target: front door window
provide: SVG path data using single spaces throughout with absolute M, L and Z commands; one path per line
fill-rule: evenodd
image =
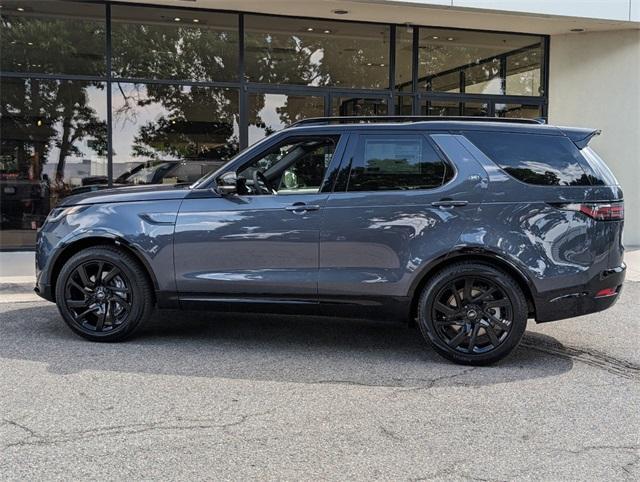
M 319 192 L 327 169 L 333 156 L 338 140 L 338 136 L 320 136 L 289 139 L 273 148 L 241 168 L 237 175 L 240 180 L 241 190 L 240 194 L 250 194 L 254 195 L 265 194 L 281 195 L 294 194 L 311 194 Z

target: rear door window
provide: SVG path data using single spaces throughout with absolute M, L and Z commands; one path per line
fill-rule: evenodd
M 488 132 L 474 131 L 463 134 L 486 155 L 510 175 L 521 181 L 529 184 L 551 186 L 579 186 L 604 184 L 603 180 L 590 167 L 582 156 L 578 148 L 566 137 L 545 135 L 496 132 Z
M 361 135 L 351 167 L 347 191 L 372 191 L 431 189 L 442 186 L 453 174 L 453 170 L 441 157 L 434 146 L 422 135 Z

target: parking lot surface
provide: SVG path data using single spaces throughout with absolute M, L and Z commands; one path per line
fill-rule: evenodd
M 456 366 L 438 357 L 421 339 L 417 330 L 390 323 L 312 318 L 194 313 L 161 313 L 131 341 L 119 344 L 95 344 L 78 339 L 64 325 L 54 305 L 25 296 L 0 296 L 0 480 L 67 479 L 235 479 L 554 480 L 640 480 L 640 282 L 627 282 L 619 304 L 607 312 L 538 326 L 532 322 L 520 348 L 501 364 L 483 368 Z

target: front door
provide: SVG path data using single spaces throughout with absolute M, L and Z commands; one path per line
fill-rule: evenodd
M 271 143 L 248 161 L 234 170 L 240 180 L 238 193 L 222 197 L 212 192 L 208 195 L 184 199 L 176 223 L 174 252 L 177 289 L 182 299 L 193 297 L 252 298 L 296 298 L 315 301 L 317 296 L 319 227 L 321 213 L 329 194 L 322 187 L 332 162 L 339 162 L 340 136 L 318 135 L 286 138 L 279 142 Z

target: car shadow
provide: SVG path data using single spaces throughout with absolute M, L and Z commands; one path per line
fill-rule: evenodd
M 5 311 L 0 315 L 0 357 L 44 363 L 50 372 L 64 374 L 87 370 L 176 375 L 181 376 L 305 383 L 327 383 L 393 387 L 478 386 L 556 376 L 572 369 L 573 361 L 558 350 L 554 353 L 536 349 L 536 345 L 562 347 L 560 343 L 546 335 L 528 332 L 522 345 L 507 359 L 490 367 L 473 368 L 455 365 L 441 358 L 423 341 L 418 331 L 401 324 L 367 321 L 272 315 L 247 315 L 180 312 L 160 312 L 129 341 L 122 343 L 90 343 L 76 336 L 66 327 L 53 304 Z

